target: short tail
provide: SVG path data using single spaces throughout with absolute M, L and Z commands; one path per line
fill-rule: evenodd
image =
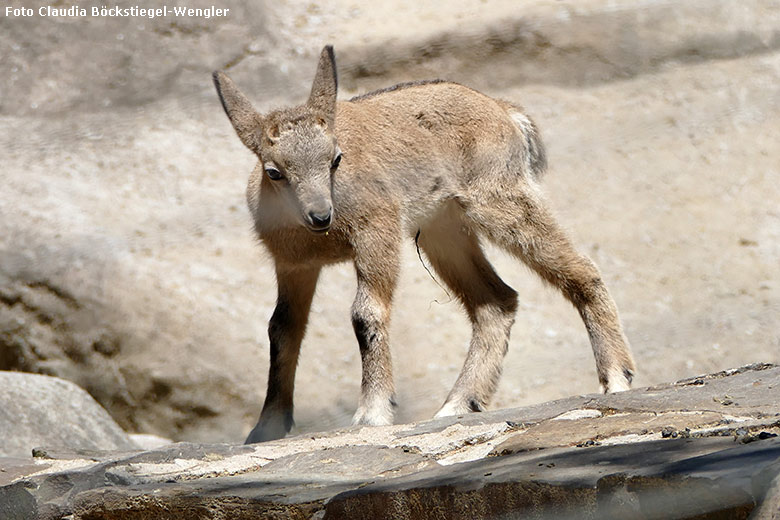
M 525 151 L 526 163 L 528 170 L 535 178 L 539 179 L 546 170 L 547 166 L 546 152 L 538 129 L 533 120 L 529 117 L 518 107 L 513 106 L 508 111 L 512 120 L 525 142 Z

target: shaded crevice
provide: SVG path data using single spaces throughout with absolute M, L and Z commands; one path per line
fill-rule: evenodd
M 614 45 L 604 44 L 599 47 L 587 43 L 589 35 L 586 31 L 580 41 L 564 45 L 557 44 L 551 35 L 571 31 L 576 21 L 590 26 L 609 14 L 596 13 L 584 18 L 575 17 L 567 23 L 544 19 L 534 23 L 524 20 L 508 22 L 500 28 L 486 27 L 480 33 L 463 35 L 446 32 L 424 40 L 393 47 L 383 43 L 373 47 L 350 50 L 342 53 L 340 74 L 346 85 L 364 80 L 409 77 L 412 70 L 412 76 L 427 74 L 426 69 L 435 69 L 456 81 L 462 78 L 489 78 L 491 89 L 524 84 L 552 84 L 564 86 L 588 86 L 622 80 L 657 72 L 670 63 L 695 64 L 768 54 L 780 50 L 780 31 L 775 31 L 768 39 L 743 30 L 695 37 L 683 40 L 669 49 L 663 42 L 647 41 L 629 48 L 622 44 L 622 34 L 615 30 L 604 35 L 605 41 L 614 40 Z M 500 77 L 489 70 L 502 70 L 504 76 Z M 513 69 L 506 61 L 514 59 L 517 64 Z M 637 30 L 643 26 L 637 23 Z

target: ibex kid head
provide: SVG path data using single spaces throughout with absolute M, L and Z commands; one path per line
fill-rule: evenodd
M 308 102 L 300 106 L 273 112 L 264 116 L 257 112 L 228 76 L 221 72 L 215 72 L 213 78 L 224 109 L 240 139 L 250 150 L 256 154 L 265 173 L 262 185 L 269 185 L 286 201 L 300 223 L 315 233 L 325 233 L 330 227 L 334 216 L 331 193 L 331 176 L 340 163 L 341 153 L 337 144 L 334 131 L 337 89 L 337 79 L 332 46 L 326 46 L 322 51 Z

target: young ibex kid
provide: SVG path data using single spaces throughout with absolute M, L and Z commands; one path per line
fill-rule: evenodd
M 393 419 L 394 393 L 388 332 L 392 301 L 399 273 L 399 249 L 403 236 L 415 239 L 437 273 L 463 304 L 474 329 L 464 368 L 436 417 L 484 410 L 496 389 L 517 305 L 515 292 L 500 279 L 482 251 L 479 237 L 484 237 L 515 255 L 561 292 L 579 311 L 591 340 L 600 383 L 605 392 L 628 390 L 635 368 L 613 301 L 594 263 L 576 251 L 550 212 L 537 185 L 547 163 L 537 127 L 518 105 L 492 98 L 458 84 L 441 81 L 409 82 L 337 103 L 337 80 L 333 48 L 324 47 L 307 103 L 261 116 L 225 73 L 215 72 L 214 80 L 223 106 L 241 141 L 259 158 L 248 184 L 247 197 L 256 232 L 274 259 L 278 288 L 277 304 L 269 324 L 270 364 L 267 394 L 260 418 L 245 442 L 250 443 L 283 437 L 293 425 L 293 391 L 297 359 L 318 277 L 323 266 L 351 259 L 357 273 L 357 292 L 351 312 L 362 361 L 362 386 L 353 424 L 388 425 Z

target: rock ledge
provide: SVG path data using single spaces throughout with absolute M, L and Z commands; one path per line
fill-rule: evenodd
M 618 394 L 578 396 L 539 405 L 389 427 L 358 427 L 249 446 L 179 443 L 152 450 L 135 452 L 38 450 L 36 459 L 0 459 L 0 518 L 146 519 L 180 518 L 424 518 L 490 518 L 519 515 L 562 518 L 749 518 L 777 518 L 780 459 L 780 366 L 757 364 L 736 369 Z

